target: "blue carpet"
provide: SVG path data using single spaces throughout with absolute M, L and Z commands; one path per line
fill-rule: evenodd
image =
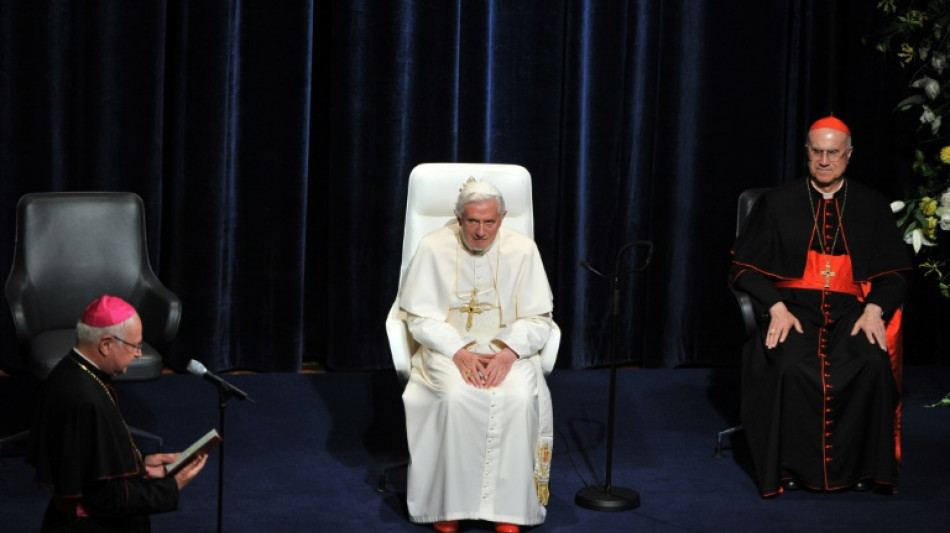
M 738 395 L 735 369 L 620 370 L 618 376 L 612 486 L 637 490 L 643 502 L 638 509 L 619 512 L 590 511 L 574 504 L 574 494 L 586 484 L 604 484 L 606 460 L 605 431 L 609 371 L 557 371 L 548 378 L 555 405 L 556 432 L 552 495 L 547 523 L 524 531 L 546 532 L 893 531 L 937 532 L 950 530 L 950 408 L 926 409 L 923 405 L 941 398 L 950 388 L 950 367 L 907 367 L 905 381 L 904 463 L 897 496 L 850 492 L 823 494 L 798 491 L 767 500 L 760 499 L 751 478 L 741 432 L 735 436 L 725 458 L 713 458 L 717 432 L 735 423 Z M 411 524 L 405 518 L 405 470 L 398 465 L 407 456 L 399 385 L 392 372 L 233 375 L 227 378 L 252 396 L 254 402 L 227 402 L 224 449 L 213 452 L 204 472 L 183 492 L 180 510 L 153 518 L 153 529 L 158 532 L 208 532 L 217 530 L 218 460 L 224 454 L 223 530 L 230 533 L 353 531 L 370 532 L 432 531 L 427 527 Z M 120 403 L 130 424 L 164 436 L 166 450 L 179 450 L 219 422 L 218 397 L 213 387 L 192 375 L 170 375 L 151 382 L 119 384 Z M 0 469 L 0 531 L 36 531 L 49 494 L 31 483 L 31 470 L 10 446 Z M 24 425 L 36 382 L 20 377 L 0 377 L 0 405 L 5 406 L 0 435 L 10 434 Z M 463 523 L 463 531 L 491 531 L 489 523 Z M 383 492 L 377 492 L 380 470 L 390 465 Z

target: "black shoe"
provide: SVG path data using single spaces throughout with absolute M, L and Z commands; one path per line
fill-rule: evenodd
M 874 486 L 874 482 L 870 479 L 864 479 L 857 482 L 853 487 L 855 491 L 866 491 L 871 490 Z
M 782 487 L 786 490 L 792 491 L 800 489 L 800 485 L 798 481 L 792 478 L 788 479 L 782 480 Z

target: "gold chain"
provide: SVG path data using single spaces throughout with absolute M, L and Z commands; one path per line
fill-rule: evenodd
M 131 433 L 128 428 L 128 425 L 125 421 L 119 409 L 115 398 L 107 385 L 87 367 L 79 361 L 73 358 L 69 358 L 74 362 L 85 372 L 95 380 L 104 390 L 116 409 L 125 429 L 132 449 L 135 453 L 138 460 L 144 464 L 144 460 L 133 439 Z
M 812 188 L 810 184 L 810 179 L 806 178 L 805 183 L 812 214 L 815 222 L 815 230 L 821 232 L 822 242 L 822 256 L 827 257 L 825 250 L 826 241 L 823 232 L 820 231 L 819 226 L 817 210 L 812 197 Z M 843 217 L 847 199 L 847 181 L 845 180 L 843 184 L 844 189 L 842 202 L 838 217 L 838 222 L 834 238 L 830 250 L 831 254 L 833 255 L 838 237 L 840 233 L 843 222 Z
M 108 396 L 114 405 L 117 407 L 116 401 L 113 395 L 105 383 L 88 368 L 80 362 L 75 359 L 71 358 L 77 365 L 97 382 L 101 386 Z

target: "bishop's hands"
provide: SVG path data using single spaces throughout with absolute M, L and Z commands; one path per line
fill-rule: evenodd
M 473 352 L 466 348 L 460 349 L 453 357 L 453 361 L 459 370 L 462 378 L 465 382 L 477 388 L 492 388 L 500 385 L 507 376 L 513 364 L 518 358 L 517 353 L 505 346 L 500 352 L 493 354 L 481 354 Z
M 204 467 L 208 457 L 207 453 L 199 453 L 174 476 L 180 490 L 190 482 Z
M 881 307 L 872 303 L 868 303 L 852 329 L 851 336 L 857 335 L 860 331 L 864 332 L 868 340 L 872 344 L 876 344 L 883 350 L 887 351 L 886 332 L 886 326 L 883 319 L 883 311 Z
M 180 454 L 177 453 L 159 453 L 147 455 L 143 459 L 145 466 L 147 478 L 160 478 L 165 477 L 166 469 L 166 464 L 170 464 L 175 462 Z
M 147 474 L 147 478 L 160 478 L 165 477 L 166 471 L 166 465 L 173 463 L 178 459 L 180 453 L 159 453 L 145 456 L 144 461 Z M 207 453 L 196 454 L 194 459 L 177 472 L 174 477 L 180 491 L 203 469 L 207 459 Z
M 769 308 L 769 313 L 771 317 L 768 328 L 765 344 L 766 348 L 771 349 L 775 348 L 779 343 L 783 343 L 792 329 L 794 329 L 799 333 L 803 333 L 803 329 L 799 321 L 787 308 L 783 302 L 779 301 Z

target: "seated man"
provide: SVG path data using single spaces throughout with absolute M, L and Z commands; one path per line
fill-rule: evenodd
M 32 446 L 28 459 L 36 469 L 36 482 L 52 487 L 53 496 L 44 516 L 42 531 L 117 531 L 130 532 L 149 531 L 149 514 L 177 509 L 180 490 L 192 480 L 204 466 L 207 456 L 201 453 L 173 477 L 165 477 L 165 465 L 177 459 L 178 453 L 141 455 L 118 408 L 115 392 L 110 383 L 112 377 L 125 372 L 132 359 L 141 356 L 142 322 L 134 308 L 120 298 L 104 295 L 89 305 L 76 325 L 77 345 L 57 365 L 46 379 L 31 435 Z
M 769 190 L 757 201 L 740 232 L 733 251 L 732 284 L 751 295 L 755 302 L 770 313 L 768 322 L 745 346 L 743 354 L 741 417 L 746 430 L 761 496 L 766 497 L 799 487 L 827 491 L 850 488 L 865 490 L 875 486 L 888 493 L 895 487 L 898 469 L 894 419 L 899 393 L 887 348 L 885 322 L 899 309 L 908 283 L 903 272 L 913 267 L 888 202 L 882 195 L 843 175 L 853 152 L 850 130 L 842 121 L 832 116 L 817 120 L 810 128 L 805 146 L 810 176 Z
M 518 532 L 519 526 L 541 524 L 545 518 L 552 439 L 551 400 L 538 355 L 551 333 L 553 297 L 535 242 L 523 234 L 501 228 L 506 211 L 502 194 L 490 183 L 471 179 L 462 187 L 455 210 L 458 221 L 424 236 L 406 272 L 398 304 L 407 312 L 410 333 L 421 346 L 412 357 L 412 374 L 403 395 L 411 460 L 407 496 L 410 520 L 422 523 L 435 522 L 436 531 L 456 532 L 461 518 L 493 521 L 497 532 Z

